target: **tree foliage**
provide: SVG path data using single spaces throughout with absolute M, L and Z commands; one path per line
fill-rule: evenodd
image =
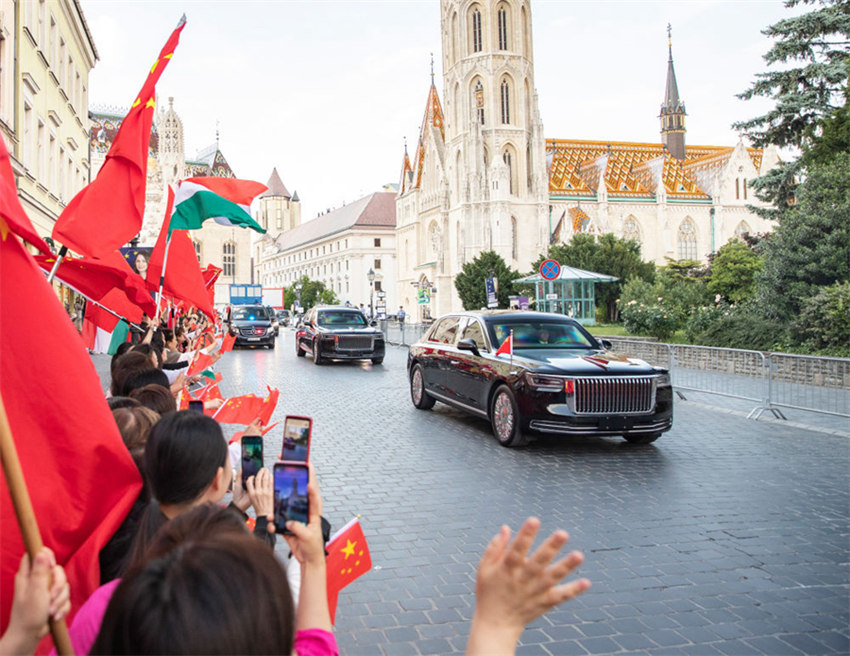
M 598 284 L 595 289 L 597 305 L 605 308 L 607 319 L 613 321 L 617 319 L 618 311 L 616 300 L 620 295 L 622 286 L 630 278 L 652 281 L 655 274 L 655 265 L 651 262 L 644 262 L 641 258 L 639 243 L 632 240 L 621 239 L 611 233 L 607 233 L 599 237 L 585 233 L 577 233 L 570 243 L 553 245 L 545 256 L 541 255 L 533 265 L 532 272 L 536 273 L 544 259 L 554 259 L 562 265 L 617 277 L 618 282 Z
M 295 290 L 295 286 L 299 281 L 302 285 L 301 292 L 301 305 L 305 310 L 313 307 L 318 304 L 327 305 L 334 305 L 340 302 L 333 291 L 325 287 L 323 282 L 311 280 L 304 274 L 296 283 L 284 288 L 284 294 L 285 302 L 290 303 L 295 303 L 298 297 Z
M 708 291 L 712 294 L 719 295 L 732 303 L 740 304 L 754 297 L 755 293 L 755 279 L 762 266 L 762 259 L 748 244 L 741 240 L 732 238 L 728 243 L 721 247 L 712 259 L 707 286 Z
M 497 296 L 500 308 L 507 308 L 509 304 L 509 296 L 514 294 L 513 281 L 521 277 L 519 272 L 509 268 L 503 259 L 495 251 L 485 251 L 473 260 L 464 264 L 461 272 L 455 277 L 455 286 L 465 310 L 487 308 L 485 281 L 492 270 L 497 281 Z
M 822 287 L 817 294 L 803 301 L 800 315 L 793 323 L 792 330 L 801 341 L 816 350 L 828 349 L 836 352 L 840 350 L 844 356 L 850 355 L 850 282 L 845 281 L 826 287 Z

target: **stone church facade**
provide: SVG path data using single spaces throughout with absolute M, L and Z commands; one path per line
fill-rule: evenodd
M 685 144 L 685 106 L 679 95 L 670 47 L 665 93 L 660 112 L 661 143 L 590 141 L 544 138 L 534 81 L 530 0 L 441 0 L 444 110 L 432 75 L 423 119 L 412 160 L 406 146 L 397 200 L 397 250 L 399 298 L 411 316 L 423 318 L 462 309 L 453 282 L 463 265 L 485 250 L 495 250 L 512 267 L 522 272 L 553 243 L 569 242 L 577 232 L 608 233 L 640 241 L 643 257 L 664 265 L 666 258 L 703 260 L 735 235 L 770 231 L 773 226 L 750 211 L 746 205 L 760 205 L 747 184 L 779 161 L 775 149 L 754 149 L 743 146 L 691 146 Z M 430 304 L 417 304 L 419 289 L 430 289 Z
M 138 239 L 138 246 L 154 246 L 162 226 L 166 209 L 168 185 L 175 186 L 180 179 L 199 176 L 236 177 L 216 143 L 200 152 L 191 160 L 185 156 L 182 120 L 173 108 L 173 98 L 168 98 L 168 108 L 163 108 L 157 98 L 157 107 L 149 145 L 145 211 L 143 223 Z M 209 220 L 201 230 L 189 231 L 202 267 L 211 264 L 224 269 L 216 285 L 216 298 L 228 298 L 228 284 L 251 282 L 251 230 L 223 226 Z M 125 115 L 122 111 L 104 110 L 88 112 L 91 121 L 90 144 L 92 176 L 99 170 Z

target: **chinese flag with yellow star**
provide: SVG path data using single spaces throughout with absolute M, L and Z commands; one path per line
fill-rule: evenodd
M 338 595 L 340 590 L 370 570 L 372 565 L 368 545 L 358 518 L 354 518 L 339 531 L 327 544 L 327 592 L 330 615 L 333 624 L 334 621 Z
M 155 85 L 172 56 L 186 21 L 183 16 L 153 65 L 143 86 L 118 131 L 97 177 L 71 200 L 56 222 L 52 235 L 55 240 L 81 254 L 93 257 L 103 257 L 120 247 L 139 233 L 143 222 L 149 143 L 155 107 Z

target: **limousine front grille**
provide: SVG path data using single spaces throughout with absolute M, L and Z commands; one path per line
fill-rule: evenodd
M 635 414 L 651 413 L 655 405 L 655 391 L 652 377 L 641 376 L 639 377 L 591 377 L 575 379 L 575 411 L 577 415 Z
M 373 350 L 373 336 L 349 335 L 341 335 L 337 337 L 337 349 L 340 351 L 369 351 Z

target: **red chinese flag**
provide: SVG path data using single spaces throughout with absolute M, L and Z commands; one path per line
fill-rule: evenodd
M 0 135 L 0 221 L 5 220 L 5 226 L 0 222 L 0 238 L 4 238 L 3 231 L 10 229 L 26 241 L 32 244 L 45 254 L 50 254 L 50 249 L 46 243 L 37 233 L 25 212 L 19 200 L 13 171 L 11 167 L 10 158 L 4 139 Z
M 189 376 L 194 376 L 200 374 L 215 362 L 214 361 L 213 357 L 204 353 L 199 351 L 189 369 L 186 375 Z
M 218 422 L 223 423 L 249 424 L 259 417 L 266 399 L 250 394 L 228 399 L 218 410 L 212 417 Z
M 162 50 L 129 112 L 122 122 L 104 162 L 96 178 L 73 198 L 59 217 L 53 229 L 53 238 L 76 252 L 93 257 L 102 257 L 117 249 L 140 232 L 143 220 L 150 136 L 155 107 L 155 85 L 173 55 L 186 21 L 183 16 Z
M 168 247 L 168 257 L 165 266 L 164 291 L 169 295 L 196 307 L 210 317 L 215 316 L 194 246 L 186 230 L 173 230 Z M 168 193 L 168 201 L 162 228 L 156 244 L 151 255 L 147 276 L 147 284 L 149 289 L 157 291 L 159 288 L 168 237 L 168 229 L 174 198 L 173 190 L 169 186 Z
M 99 552 L 123 520 L 141 491 L 141 479 L 117 429 L 102 391 L 100 381 L 80 338 L 46 278 L 16 237 L 4 230 L 0 243 L 0 390 L 44 545 L 53 549 L 69 578 L 73 614 L 99 585 Z M 4 476 L 0 473 L 0 597 L 4 600 L 0 612 L 0 632 L 5 631 L 8 622 L 16 570 L 25 550 Z
M 229 333 L 222 338 L 222 343 L 220 349 L 221 353 L 225 353 L 232 350 L 235 342 L 236 336 Z
M 260 413 L 257 419 L 261 425 L 267 425 L 273 414 L 277 404 L 279 396 L 279 389 L 273 389 L 267 386 L 269 393 L 264 402 Z
M 327 592 L 331 621 L 334 622 L 338 594 L 340 590 L 370 570 L 372 565 L 368 545 L 359 521 L 356 517 L 340 530 L 327 544 Z
M 512 355 L 512 332 L 504 341 L 494 354 L 497 356 L 501 354 Z
M 233 444 L 234 442 L 238 442 L 244 435 L 244 431 L 239 431 L 232 436 L 229 441 L 229 444 Z M 261 430 L 261 435 L 264 436 L 279 424 L 279 422 L 275 422 L 275 423 Z

